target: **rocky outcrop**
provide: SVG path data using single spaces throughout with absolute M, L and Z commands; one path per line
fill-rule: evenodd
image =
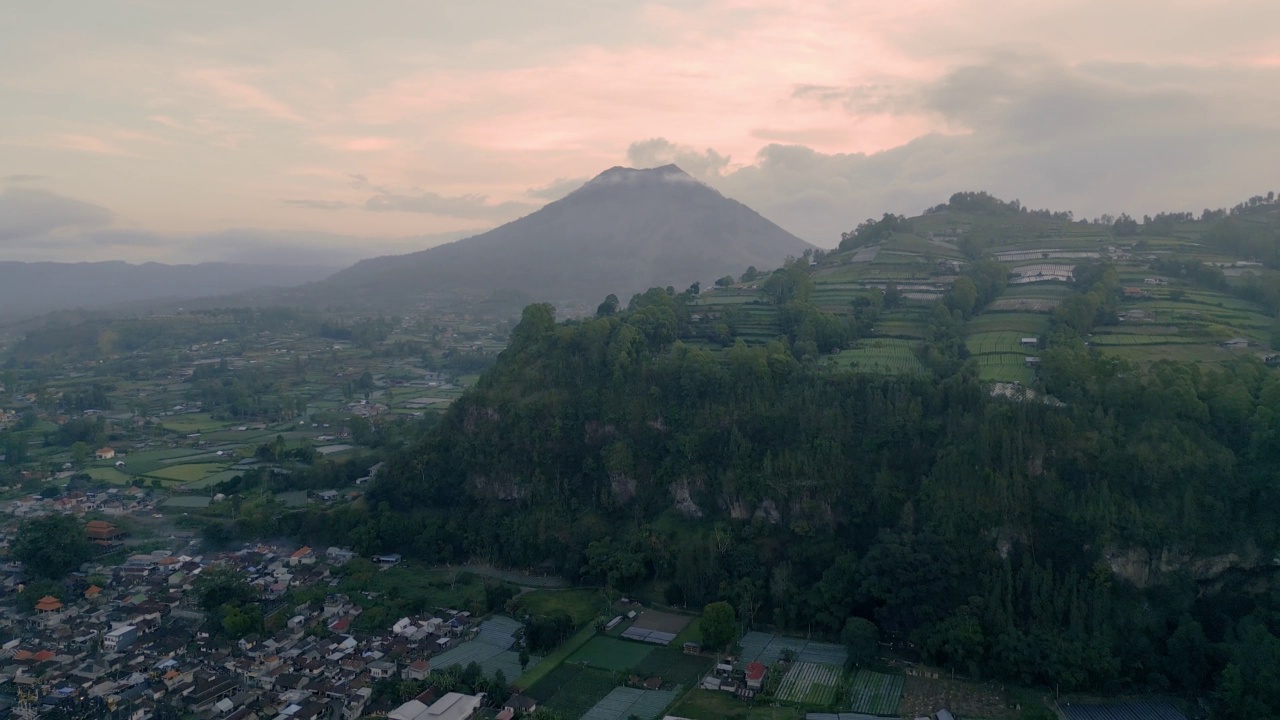
M 780 523 L 782 519 L 781 514 L 777 506 L 772 499 L 765 499 L 756 510 L 754 517 L 762 519 L 772 524 L 776 525 Z
M 529 496 L 529 490 L 527 485 L 517 480 L 513 475 L 507 474 L 500 476 L 494 476 L 482 474 L 473 474 L 470 478 L 470 482 L 473 493 L 477 496 L 506 501 L 520 500 Z
M 1229 571 L 1257 569 L 1262 563 L 1261 553 L 1255 548 L 1247 548 L 1242 551 L 1203 556 L 1195 556 L 1189 553 L 1169 548 L 1154 554 L 1142 548 L 1111 548 L 1105 554 L 1105 560 L 1113 573 L 1140 588 L 1145 588 L 1159 583 L 1163 577 L 1176 573 L 1184 573 L 1198 582 L 1209 582 L 1217 579 Z
M 702 518 L 705 514 L 693 499 L 691 481 L 687 478 L 682 478 L 671 484 L 670 491 L 673 498 L 675 509 L 685 515 L 692 518 Z
M 620 506 L 627 503 L 636 497 L 637 487 L 637 482 L 636 478 L 618 472 L 614 472 L 609 475 L 610 488 L 614 499 Z
M 486 420 L 495 422 L 501 419 L 501 415 L 496 408 L 490 407 L 473 406 L 468 408 L 463 421 L 464 430 L 469 433 L 474 431 L 479 421 Z

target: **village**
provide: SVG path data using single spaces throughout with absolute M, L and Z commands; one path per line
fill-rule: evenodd
M 16 696 L 4 709 L 18 717 L 40 717 L 59 708 L 103 707 L 115 717 L 142 718 L 191 715 L 239 720 L 280 717 L 301 720 L 361 717 L 380 680 L 425 681 L 431 674 L 433 657 L 478 635 L 479 625 L 469 612 L 443 609 L 427 618 L 403 619 L 379 633 L 347 633 L 348 626 L 361 614 L 360 598 L 334 592 L 320 601 L 290 605 L 286 600 L 290 588 L 324 588 L 336 583 L 332 572 L 353 558 L 350 551 L 339 548 L 290 550 L 262 545 L 216 554 L 162 550 L 130 555 L 115 568 L 92 563 L 73 575 L 74 594 L 41 597 L 29 615 L 6 611 L 0 621 L 6 641 L 0 648 L 0 679 Z M 284 619 L 277 630 L 231 638 L 211 631 L 197 593 L 201 575 L 214 569 L 238 574 L 252 590 L 266 617 Z M 397 718 L 465 718 L 480 705 L 478 696 L 425 690 L 405 706 L 430 708 L 426 714 L 389 714 Z M 85 530 L 93 539 L 116 540 L 119 533 L 110 522 L 90 521 Z M 4 566 L 6 592 L 21 592 L 24 570 L 12 562 Z

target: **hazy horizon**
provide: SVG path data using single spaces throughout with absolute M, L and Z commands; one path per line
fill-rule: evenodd
M 1258 89 L 1280 86 L 1280 5 L 1266 2 L 972 2 L 917 0 L 891 4 L 749 0 L 518 4 L 494 0 L 443 8 L 398 1 L 370 7 L 336 3 L 265 7 L 238 1 L 200 7 L 136 0 L 103 3 L 63 0 L 0 9 L 0 249 L 0 260 L 349 263 L 363 257 L 413 251 L 483 231 L 535 210 L 611 166 L 651 167 L 671 162 L 811 243 L 828 248 L 861 219 L 887 211 L 914 214 L 960 190 L 980 190 L 1083 216 L 1221 207 L 1280 186 L 1280 96 Z

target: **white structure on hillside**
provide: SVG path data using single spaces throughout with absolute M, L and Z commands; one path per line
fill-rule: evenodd
M 451 691 L 429 706 L 417 700 L 411 700 L 387 714 L 388 720 L 469 720 L 481 706 L 484 695 L 468 695 Z

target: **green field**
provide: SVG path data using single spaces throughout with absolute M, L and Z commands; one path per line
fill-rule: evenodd
M 853 348 L 844 350 L 832 358 L 832 362 L 837 366 L 849 368 L 859 372 L 897 374 L 902 373 L 920 373 L 925 372 L 912 350 L 915 343 L 904 339 L 882 338 L 861 341 Z
M 566 660 L 570 663 L 583 664 L 587 666 L 615 671 L 629 671 L 641 663 L 654 650 L 652 646 L 633 641 L 623 640 L 597 635 Z
M 555 680 L 560 686 L 545 702 L 545 706 L 565 718 L 579 718 L 616 687 L 618 678 L 614 672 L 565 664 L 562 668 L 580 668 L 579 672 L 570 676 L 548 676 L 547 681 Z M 538 697 L 532 694 L 536 690 L 531 688 L 531 697 Z M 545 691 L 538 691 L 541 695 Z
M 827 707 L 836 702 L 840 694 L 840 689 L 842 670 L 836 667 L 816 663 L 796 662 L 788 670 L 777 690 L 777 698 L 783 701 L 813 706 Z
M 231 469 L 213 473 L 197 480 L 185 483 L 182 487 L 187 490 L 204 489 L 229 480 L 242 475 L 243 471 Z
M 208 413 L 190 413 L 178 415 L 161 417 L 161 424 L 165 429 L 182 433 L 189 433 L 204 432 L 223 428 L 232 423 L 225 421 L 213 420 Z
M 685 695 L 670 711 L 671 715 L 692 720 L 724 720 L 729 717 L 738 720 L 801 720 L 804 716 L 804 711 L 795 707 L 758 705 L 740 700 L 724 691 L 695 689 Z
M 1047 331 L 1050 325 L 1049 318 L 1046 314 L 1025 312 L 985 312 L 970 319 L 965 326 L 968 335 L 990 332 L 1006 331 L 1018 334 L 1019 337 L 1038 336 Z
M 1137 332 L 1118 332 L 1097 332 L 1090 338 L 1090 344 L 1098 346 L 1127 345 L 1160 345 L 1204 343 L 1205 339 L 1180 335 L 1156 334 Z
M 581 626 L 610 611 L 603 591 L 590 589 L 565 589 L 561 590 L 541 589 L 521 595 L 517 601 L 517 610 L 536 616 L 544 616 L 559 611 L 567 612 L 573 620 L 576 626 Z
M 596 636 L 596 629 L 589 625 L 580 630 L 520 677 L 515 683 L 516 687 L 530 690 L 535 686 L 540 684 L 548 677 L 561 671 L 562 663 L 577 650 Z
M 1034 379 L 1035 371 L 1025 363 L 1026 353 L 1011 354 L 1007 353 L 1001 354 L 992 353 L 973 357 L 978 365 L 979 379 L 995 382 L 1018 382 L 1028 386 Z
M 887 716 L 896 715 L 901 701 L 905 678 L 900 675 L 892 675 L 864 670 L 859 670 L 852 681 L 850 708 L 853 712 Z
M 225 469 L 226 465 L 207 463 L 193 463 L 160 468 L 147 473 L 148 477 L 153 477 L 187 483 L 202 480 Z
M 202 509 L 208 507 L 211 503 L 211 499 L 205 496 L 183 495 L 177 495 L 168 497 L 161 505 L 168 508 L 193 509 Z
M 187 448 L 152 450 L 130 453 L 124 458 L 129 472 L 140 474 L 147 474 L 153 471 L 166 466 L 166 461 L 192 457 L 205 453 L 201 451 Z
M 113 467 L 90 467 L 84 471 L 95 480 L 120 485 L 129 485 L 134 477 Z
M 999 331 L 982 331 L 973 333 L 967 336 L 965 342 L 971 354 L 978 355 L 1001 353 L 1008 353 L 1019 354 L 1023 357 L 1037 354 L 1036 348 L 1030 346 L 1024 347 L 1021 343 L 1021 339 L 1030 336 L 1014 331 L 1001 330 Z
M 682 643 L 674 642 L 669 646 L 656 648 L 642 661 L 636 667 L 636 673 L 643 677 L 659 676 L 667 683 L 677 684 L 687 688 L 696 686 L 704 675 L 711 669 L 712 661 L 709 657 L 685 654 L 681 648 Z

